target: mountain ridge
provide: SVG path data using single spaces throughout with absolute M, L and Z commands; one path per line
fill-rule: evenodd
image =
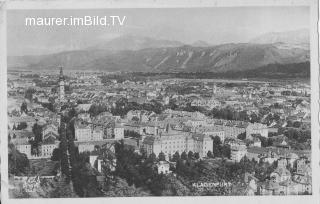
M 309 51 L 297 48 L 293 49 L 281 49 L 274 45 L 268 44 L 259 44 L 243 43 L 237 44 L 233 43 L 207 47 L 195 47 L 188 45 L 177 47 L 155 48 L 147 48 L 139 50 L 126 50 L 120 51 L 98 50 L 89 50 L 69 51 L 55 54 L 40 56 L 32 56 L 31 59 L 27 56 L 19 58 L 12 57 L 8 59 L 9 68 L 15 67 L 16 61 L 21 64 L 26 63 L 24 67 L 37 70 L 40 69 L 50 69 L 61 65 L 68 69 L 111 71 L 140 71 L 149 72 L 158 71 L 162 72 L 173 71 L 196 71 L 223 72 L 231 70 L 241 71 L 255 68 L 270 64 L 280 64 L 297 63 L 309 61 Z
M 97 44 L 93 46 L 88 47 L 87 49 L 92 50 L 110 50 L 114 51 L 133 50 L 139 50 L 149 48 L 173 47 L 183 46 L 185 44 L 184 43 L 177 41 L 172 40 L 156 39 L 149 37 L 144 36 L 126 35 L 122 35 L 122 36 Z
M 81 70 L 110 71 L 149 72 L 214 72 L 218 73 L 232 71 L 242 71 L 251 70 L 271 64 L 285 64 L 309 62 L 310 54 L 310 50 L 304 45 L 309 43 L 306 36 L 307 31 L 291 31 L 284 33 L 271 33 L 260 36 L 247 43 L 232 43 L 216 45 L 211 45 L 204 41 L 196 41 L 190 45 L 182 43 L 178 41 L 163 40 L 159 40 L 148 37 L 144 37 L 131 35 L 121 36 L 101 44 L 84 49 L 37 56 L 26 56 L 8 57 L 8 68 L 13 69 L 22 68 L 34 70 L 47 69 L 52 69 L 60 66 L 64 66 L 66 70 Z M 295 40 L 287 40 L 288 33 L 295 34 L 299 37 L 291 37 Z
M 297 29 L 299 30 L 294 30 L 283 32 L 271 32 L 258 36 L 250 41 L 249 40 L 250 43 L 263 44 L 277 44 L 281 46 L 285 46 L 291 48 L 296 48 L 309 49 L 310 39 L 309 34 L 309 30 L 307 29 Z

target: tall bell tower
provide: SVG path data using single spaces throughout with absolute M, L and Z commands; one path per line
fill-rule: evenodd
M 65 86 L 64 88 L 65 84 L 64 79 L 63 70 L 62 66 L 60 66 L 60 70 L 59 81 L 59 98 L 60 102 L 64 101 L 64 94 L 65 96 L 64 90 Z
M 217 88 L 216 84 L 214 84 L 212 92 L 212 97 L 216 97 L 215 96 L 217 93 Z

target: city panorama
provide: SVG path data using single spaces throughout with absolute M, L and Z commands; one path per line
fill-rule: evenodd
M 93 197 L 191 196 L 221 196 L 312 195 L 311 144 L 311 98 L 310 75 L 309 10 L 305 8 L 284 7 L 262 8 L 192 8 L 194 16 L 190 17 L 190 9 L 148 9 L 108 10 L 121 16 L 126 15 L 126 21 L 111 28 L 93 27 L 87 32 L 85 27 L 55 27 L 48 33 L 45 27 L 30 28 L 23 24 L 23 16 L 44 14 L 39 11 L 8 11 L 8 61 L 7 80 L 8 154 L 9 198 L 68 198 Z M 47 10 L 46 16 L 64 15 L 82 16 L 88 11 L 63 11 Z M 90 11 L 95 16 L 103 15 L 105 10 Z M 225 18 L 233 19 L 239 23 L 226 22 Z

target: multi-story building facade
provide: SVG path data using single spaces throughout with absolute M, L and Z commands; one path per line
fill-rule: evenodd
M 27 140 L 27 138 L 22 138 L 17 140 L 16 141 L 15 139 L 14 144 L 16 148 L 19 152 L 25 154 L 29 159 L 31 156 L 31 145 Z
M 95 140 L 94 141 L 98 140 L 102 140 L 103 139 L 103 135 L 104 133 L 103 128 L 99 127 L 95 127 L 93 128 L 92 129 L 91 136 L 91 140 Z
M 92 135 L 91 127 L 92 126 L 88 124 L 83 122 L 84 121 L 76 121 L 74 125 L 75 129 L 75 140 L 80 141 L 90 141 L 92 138 L 91 133 Z
M 237 138 L 238 135 L 246 132 L 246 131 L 245 127 L 241 126 L 233 125 L 215 124 L 216 126 L 221 128 L 224 132 L 225 138 Z
M 246 138 L 248 139 L 252 139 L 252 135 L 257 134 L 261 135 L 262 136 L 267 138 L 268 136 L 268 129 L 267 125 L 259 123 L 249 123 L 249 124 L 246 128 Z
M 237 146 L 231 146 L 231 160 L 232 160 L 236 162 L 240 162 L 242 158 L 246 155 L 247 151 L 245 146 L 241 145 Z
M 212 152 L 213 148 L 213 141 L 211 137 L 203 134 L 199 134 L 191 133 L 180 131 L 171 131 L 167 132 L 163 132 L 158 135 L 152 136 L 148 136 L 143 140 L 142 147 L 146 152 L 149 155 L 153 153 L 158 156 L 161 151 L 166 155 L 166 159 L 168 159 L 177 152 L 181 153 L 183 152 L 187 152 L 191 151 L 195 153 L 198 152 L 200 157 L 204 157 L 207 155 L 208 151 Z
M 40 147 L 41 149 L 41 155 L 39 155 L 43 158 L 50 158 L 52 156 L 53 150 L 59 146 L 59 141 L 52 141 L 50 142 L 42 143 Z
M 26 123 L 27 125 L 27 126 L 26 130 L 30 130 L 31 131 L 33 126 L 36 122 L 36 119 L 34 117 L 23 114 L 21 116 L 17 117 L 9 117 L 8 124 L 8 125 L 11 130 L 15 128 L 13 127 L 18 127 L 19 124 Z
M 100 124 L 97 124 L 89 123 L 80 119 L 76 121 L 74 125 L 75 131 L 75 140 L 78 141 L 98 141 L 106 139 L 114 139 L 119 140 L 124 138 L 124 127 L 120 125 L 111 125 L 106 127 Z
M 53 150 L 59 146 L 59 141 L 53 136 L 54 137 L 49 137 L 44 139 L 40 144 L 39 142 L 38 152 L 37 154 L 33 154 L 32 151 L 32 147 L 30 141 L 29 143 L 29 138 L 25 137 L 13 139 L 12 142 L 15 146 L 17 150 L 21 153 L 25 154 L 29 159 L 34 159 L 49 158 L 52 156 Z M 51 133 L 48 134 L 51 135 Z
M 230 158 L 235 162 L 240 162 L 241 159 L 246 155 L 247 151 L 246 145 L 243 141 L 236 139 L 235 140 L 231 140 L 226 143 L 230 146 L 231 152 Z
M 195 132 L 205 134 L 205 135 L 214 137 L 217 136 L 219 137 L 222 143 L 224 142 L 225 138 L 225 131 L 220 127 L 212 125 L 213 126 L 205 126 L 197 127 L 195 130 Z
M 120 140 L 124 138 L 124 127 L 119 125 L 116 125 L 114 128 L 114 139 L 116 140 Z

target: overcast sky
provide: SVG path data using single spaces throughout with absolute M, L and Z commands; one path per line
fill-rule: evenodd
M 7 32 L 8 55 L 24 55 L 45 54 L 74 49 L 80 49 L 127 34 L 146 36 L 159 39 L 177 40 L 187 44 L 200 40 L 213 44 L 246 42 L 262 34 L 270 32 L 278 32 L 309 28 L 309 9 L 306 7 L 242 7 L 234 8 L 213 8 L 169 9 L 114 9 L 92 10 L 24 10 L 8 11 L 8 27 Z M 36 27 L 25 26 L 25 17 L 79 17 L 86 15 L 95 16 L 126 15 L 126 20 L 125 25 L 121 27 L 87 26 L 76 27 L 72 26 Z

